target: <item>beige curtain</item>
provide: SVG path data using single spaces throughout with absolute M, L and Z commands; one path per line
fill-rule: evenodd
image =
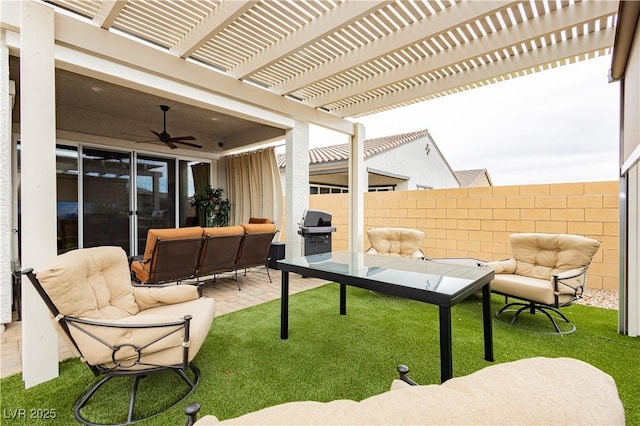
M 278 228 L 282 227 L 280 223 L 282 211 L 283 196 L 279 170 L 277 165 L 276 156 L 274 148 L 267 148 L 262 150 L 226 157 L 227 183 L 227 193 L 231 206 L 231 224 L 247 223 L 250 217 L 268 218 L 273 220 Z
M 210 182 L 210 165 L 205 163 L 191 165 L 191 169 L 193 177 L 195 192 L 197 194 L 201 192 Z

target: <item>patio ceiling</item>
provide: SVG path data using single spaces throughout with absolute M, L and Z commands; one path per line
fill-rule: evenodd
M 210 90 L 220 95 L 242 100 L 263 108 L 332 128 L 336 118 L 352 118 L 383 111 L 609 53 L 613 43 L 618 1 L 470 1 L 448 0 L 345 1 L 337 0 L 275 1 L 176 0 L 170 1 L 108 0 L 50 0 L 46 2 L 83 17 L 91 25 L 153 45 L 171 57 L 199 63 L 201 72 L 209 73 Z

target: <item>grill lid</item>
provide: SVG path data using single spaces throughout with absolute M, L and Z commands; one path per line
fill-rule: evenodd
M 328 212 L 317 210 L 306 210 L 303 214 L 301 226 L 304 227 L 331 227 L 332 215 Z

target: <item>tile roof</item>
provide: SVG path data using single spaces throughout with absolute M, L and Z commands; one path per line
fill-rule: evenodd
M 462 170 L 454 172 L 456 177 L 460 183 L 461 187 L 468 187 L 472 185 L 482 174 L 486 174 L 487 179 L 491 185 L 491 180 L 488 174 L 487 169 L 472 169 L 470 170 Z
M 397 147 L 401 145 L 429 135 L 428 130 L 423 130 L 400 134 L 364 140 L 364 157 L 365 159 Z M 344 161 L 348 160 L 349 152 L 349 143 L 344 143 L 330 146 L 314 148 L 309 151 L 309 164 L 313 164 L 328 163 L 338 161 Z M 277 159 L 279 168 L 285 167 L 286 161 L 286 154 L 279 154 Z

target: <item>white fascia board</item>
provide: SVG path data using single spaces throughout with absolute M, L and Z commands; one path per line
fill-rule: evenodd
M 425 98 L 459 88 L 464 88 L 475 83 L 486 84 L 497 78 L 525 70 L 531 69 L 589 53 L 603 50 L 612 47 L 615 28 L 611 27 L 603 30 L 529 52 L 525 55 L 521 55 L 500 61 L 486 64 L 479 68 L 466 71 L 440 79 L 431 81 L 389 94 L 383 97 L 364 101 L 354 106 L 342 108 L 336 111 L 340 116 L 349 117 L 355 117 L 378 109 L 411 101 L 415 99 Z
M 353 135 L 353 123 L 328 112 L 324 112 L 257 87 L 183 59 L 168 52 L 157 49 L 100 28 L 94 25 L 82 22 L 59 13 L 55 14 L 56 44 L 67 47 L 69 51 L 87 52 L 85 58 L 91 57 L 103 60 L 103 64 L 110 63 L 114 66 L 121 64 L 127 69 L 144 71 L 147 75 L 154 75 L 179 83 L 184 87 L 193 87 L 218 98 L 229 111 L 237 110 L 232 115 L 246 115 L 253 105 L 254 111 L 271 111 L 272 114 L 317 124 L 345 134 Z M 96 68 L 95 73 L 99 74 L 100 70 Z M 117 78 L 117 73 L 111 77 Z
M 326 105 L 383 87 L 448 67 L 470 59 L 474 59 L 483 54 L 500 50 L 510 46 L 517 45 L 543 35 L 553 33 L 589 22 L 600 17 L 615 13 L 617 5 L 613 2 L 580 2 L 569 8 L 562 8 L 523 23 L 452 48 L 393 69 L 387 72 L 372 77 L 339 90 L 335 90 L 306 100 L 310 105 L 317 106 Z
M 119 63 L 104 59 L 60 45 L 56 45 L 55 53 L 56 67 L 62 69 L 148 93 L 218 112 L 239 117 L 251 121 L 283 129 L 293 128 L 294 120 L 275 113 L 222 96 L 200 88 L 187 85 L 182 82 L 173 80 Z

